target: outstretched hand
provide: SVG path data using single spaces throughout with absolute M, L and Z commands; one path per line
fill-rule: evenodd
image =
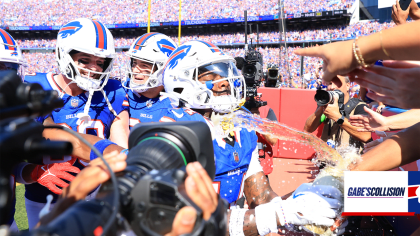
M 300 49 L 296 49 L 294 52 L 296 55 L 314 57 L 319 57 L 323 59 L 323 68 L 324 74 L 322 79 L 326 82 L 330 82 L 336 75 L 345 75 L 357 68 L 358 65 L 356 60 L 353 55 L 353 41 L 345 41 L 343 42 L 337 42 L 317 47 L 313 47 Z
M 385 117 L 378 113 L 366 107 L 364 107 L 364 109 L 367 113 L 367 115 L 352 115 L 349 120 L 351 125 L 357 127 L 358 127 L 357 131 L 362 132 L 385 131 L 390 131 L 389 127 L 386 124 L 386 117 Z
M 383 63 L 384 67 L 378 66 L 373 66 L 363 69 L 357 69 L 349 74 L 350 80 L 359 84 L 361 86 L 376 92 L 370 92 L 367 96 L 376 101 L 382 102 L 389 105 L 406 109 L 413 108 L 420 108 L 420 102 L 418 90 L 420 86 L 420 65 L 409 62 L 388 62 L 384 61 Z
M 401 9 L 400 5 L 398 0 L 396 0 L 396 5 L 395 3 L 392 7 L 392 18 L 396 25 L 398 25 L 406 23 L 410 10 L 410 5 L 405 11 Z

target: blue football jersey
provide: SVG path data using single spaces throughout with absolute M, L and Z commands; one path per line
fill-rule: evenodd
M 235 134 L 230 141 L 226 138 L 225 139 L 213 136 L 213 143 L 215 158 L 216 171 L 213 186 L 216 192 L 225 199 L 232 205 L 240 198 L 243 196 L 243 184 L 246 173 L 251 162 L 252 157 L 258 158 L 257 147 L 257 142 L 258 138 L 255 131 L 248 131 L 245 129 L 235 129 L 234 134 Z M 168 109 L 161 119 L 161 122 L 190 121 L 199 121 L 207 123 L 212 131 L 213 127 L 212 122 L 200 114 L 195 112 L 190 109 L 182 108 L 184 109 L 179 108 L 175 109 Z
M 54 79 L 52 73 L 45 74 L 39 73 L 33 76 L 25 76 L 25 82 L 30 83 L 38 83 L 46 90 L 54 90 L 58 92 L 60 97 L 64 103 L 64 107 L 54 110 L 50 116 L 56 124 L 62 125 L 80 133 L 91 134 L 103 138 L 109 138 L 111 126 L 116 117 L 109 109 L 103 94 L 99 91 L 94 92 L 88 114 L 91 118 L 90 122 L 85 122 L 78 124 L 77 114 L 84 112 L 85 105 L 88 99 L 89 93 L 83 93 L 77 96 L 71 96 L 63 92 Z M 125 92 L 119 81 L 110 79 L 104 87 L 104 90 L 114 110 L 118 114 L 127 109 L 123 104 L 125 97 Z M 37 202 L 46 203 L 46 196 L 51 193 L 54 197 L 53 202 L 55 202 L 58 196 L 43 186 L 37 183 L 25 185 L 26 190 L 25 197 L 30 200 Z M 44 156 L 42 163 L 36 164 L 45 164 L 58 163 L 68 161 L 73 157 L 70 156 L 56 157 Z M 78 159 L 74 165 L 81 169 L 89 164 Z M 47 117 L 40 117 L 37 121 L 42 122 Z
M 139 123 L 150 122 L 158 122 L 162 116 L 162 112 L 165 112 L 168 108 L 172 107 L 171 104 L 170 99 L 163 96 L 158 97 L 154 98 L 148 98 L 132 91 L 132 90 L 128 89 L 123 105 L 128 108 L 130 119 L 130 129 Z

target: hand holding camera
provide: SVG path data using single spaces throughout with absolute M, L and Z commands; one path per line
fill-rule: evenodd
M 332 120 L 336 121 L 342 117 L 344 109 L 344 93 L 339 90 L 329 91 L 321 90 L 317 90 L 315 97 L 315 100 L 320 109 L 323 109 L 323 114 L 328 118 Z

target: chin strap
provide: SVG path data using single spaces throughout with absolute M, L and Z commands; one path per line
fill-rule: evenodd
M 118 115 L 113 108 L 110 102 L 109 101 L 109 100 L 104 90 L 102 88 L 101 91 L 105 99 L 109 109 L 114 115 L 115 116 L 117 117 Z
M 91 120 L 91 118 L 88 113 L 91 105 L 91 101 L 94 93 L 94 91 L 89 91 L 89 96 L 86 104 L 83 113 L 79 113 L 77 116 L 79 119 L 77 123 L 79 125 L 83 123 L 83 122 L 87 122 Z M 116 117 L 118 116 L 114 109 L 113 108 L 104 90 L 103 89 L 99 90 L 101 91 L 105 99 L 109 109 Z
M 85 122 L 89 122 L 91 119 L 91 118 L 88 113 L 90 108 L 91 102 L 93 95 L 94 92 L 93 91 L 89 91 L 89 96 L 86 104 L 84 108 L 84 112 L 82 113 L 77 114 L 78 119 L 79 118 L 77 122 L 77 125 L 79 125 Z

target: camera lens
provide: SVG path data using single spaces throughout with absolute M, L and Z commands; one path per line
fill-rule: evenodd
M 314 98 L 317 103 L 318 106 L 324 106 L 331 102 L 333 97 L 332 93 L 327 91 L 321 90 L 317 90 Z
M 244 77 L 247 78 L 251 78 L 255 77 L 256 71 L 256 69 L 254 65 L 245 65 L 242 72 L 243 72 Z
M 278 70 L 269 70 L 268 73 L 269 77 L 274 78 L 276 78 L 278 75 Z

